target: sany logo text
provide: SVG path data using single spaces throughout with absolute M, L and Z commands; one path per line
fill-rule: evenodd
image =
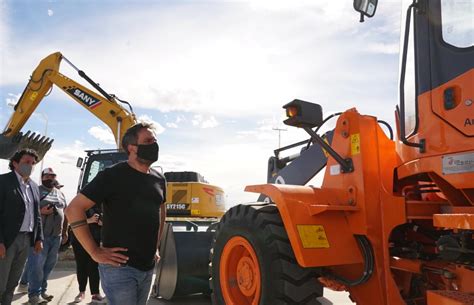
M 92 109 L 93 109 L 101 104 L 100 100 L 84 92 L 78 88 L 72 87 L 66 89 L 67 91 L 84 104 L 88 107 Z

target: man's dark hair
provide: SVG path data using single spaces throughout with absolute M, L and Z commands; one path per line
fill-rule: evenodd
M 14 170 L 13 162 L 17 162 L 18 163 L 24 155 L 28 155 L 34 157 L 35 159 L 35 163 L 37 163 L 39 159 L 39 157 L 35 150 L 31 149 L 23 149 L 21 150 L 16 152 L 10 159 L 9 166 L 10 170 Z
M 139 131 L 143 129 L 149 129 L 154 130 L 154 127 L 152 123 L 145 122 L 141 122 L 134 125 L 127 130 L 124 135 L 122 139 L 122 148 L 129 156 L 128 145 L 133 144 L 137 145 Z

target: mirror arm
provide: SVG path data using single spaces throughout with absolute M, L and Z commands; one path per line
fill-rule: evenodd
M 311 137 L 318 144 L 332 157 L 339 163 L 341 167 L 341 171 L 344 173 L 349 173 L 354 171 L 354 167 L 353 164 L 352 159 L 349 158 L 345 159 L 341 156 L 326 142 L 311 128 L 307 127 L 303 128 Z

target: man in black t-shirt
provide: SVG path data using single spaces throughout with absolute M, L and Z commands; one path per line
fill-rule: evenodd
M 130 128 L 125 134 L 122 141 L 122 147 L 128 154 L 128 161 L 117 164 L 99 173 L 72 201 L 66 211 L 67 216 L 76 237 L 93 259 L 99 263 L 99 270 L 103 288 L 111 305 L 145 305 L 147 300 L 151 285 L 154 265 L 159 258 L 158 245 L 166 215 L 163 204 L 166 198 L 166 182 L 164 176 L 150 167 L 158 158 L 158 146 L 151 124 L 139 123 Z M 92 237 L 86 221 L 85 211 L 97 203 L 103 205 L 102 246 L 97 246 Z

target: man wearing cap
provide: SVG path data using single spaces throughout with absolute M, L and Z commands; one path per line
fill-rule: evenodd
M 43 251 L 37 254 L 30 251 L 27 264 L 20 283 L 20 289 L 25 287 L 26 283 L 29 283 L 28 290 L 29 299 L 31 304 L 37 304 L 46 301 L 51 301 L 53 296 L 46 293 L 47 287 L 47 280 L 57 261 L 59 249 L 61 242 L 65 243 L 67 240 L 67 221 L 64 216 L 64 210 L 66 206 L 65 196 L 57 187 L 58 183 L 56 179 L 56 174 L 52 168 L 45 168 L 42 172 L 41 179 L 42 185 L 39 187 L 41 199 L 40 204 L 40 210 L 42 219 L 44 239 L 43 243 L 44 247 Z

